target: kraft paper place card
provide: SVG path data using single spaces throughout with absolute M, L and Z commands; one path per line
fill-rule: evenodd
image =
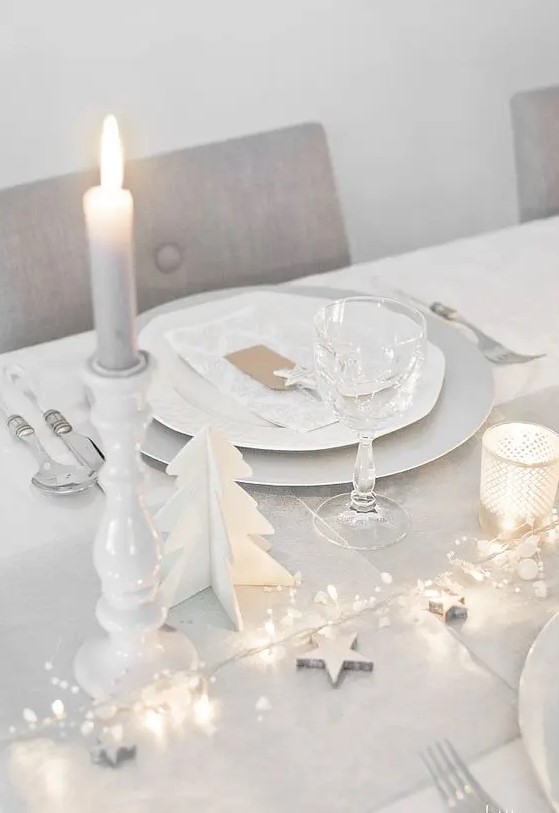
M 255 345 L 229 354 L 225 356 L 228 361 L 244 373 L 264 385 L 274 390 L 286 390 L 285 381 L 273 373 L 279 369 L 290 369 L 295 366 L 294 362 L 282 356 L 264 345 Z

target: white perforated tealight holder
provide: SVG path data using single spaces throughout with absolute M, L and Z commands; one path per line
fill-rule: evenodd
M 531 526 L 541 525 L 551 514 L 555 501 L 559 479 L 559 435 L 545 427 L 528 423 L 507 423 L 491 427 L 484 434 L 482 441 L 482 456 L 480 494 L 480 523 L 486 533 L 503 538 L 512 538 L 527 531 Z

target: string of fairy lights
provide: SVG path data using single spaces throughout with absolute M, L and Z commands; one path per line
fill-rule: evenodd
M 456 539 L 447 553 L 449 568 L 430 579 L 417 581 L 410 589 L 396 589 L 390 573 L 383 573 L 373 596 L 341 598 L 335 585 L 331 584 L 313 596 L 313 612 L 324 610 L 318 623 L 309 624 L 310 610 L 306 615 L 297 605 L 297 588 L 290 588 L 289 603 L 280 619 L 274 619 L 274 609 L 269 606 L 258 636 L 253 631 L 245 635 L 250 644 L 218 662 L 190 673 L 164 673 L 154 676 L 154 681 L 134 695 L 97 704 L 81 703 L 70 711 L 60 695 L 52 701 L 50 714 L 40 719 L 32 708 L 23 709 L 19 726 L 9 727 L 8 740 L 15 742 L 54 732 L 64 739 L 78 733 L 89 743 L 94 740 L 97 746 L 104 741 L 118 750 L 120 743 L 129 743 L 128 728 L 137 730 L 138 724 L 158 736 L 168 719 L 174 727 L 192 725 L 210 734 L 216 728 L 216 703 L 212 698 L 212 686 L 221 672 L 242 661 L 259 659 L 265 664 L 273 664 L 278 656 L 309 642 L 319 635 L 335 637 L 335 630 L 357 620 L 366 614 L 379 617 L 379 628 L 390 623 L 388 614 L 393 604 L 405 597 L 416 602 L 421 609 L 428 609 L 440 595 L 467 591 L 456 579 L 465 576 L 478 585 L 485 584 L 497 589 L 508 587 L 519 593 L 521 581 L 534 583 L 534 594 L 543 599 L 546 595 L 543 555 L 545 546 L 558 538 L 559 517 L 556 511 L 545 526 L 529 530 L 518 538 L 505 541 L 499 538 L 480 540 Z M 53 661 L 47 661 L 44 669 L 53 688 L 76 696 L 80 691 L 77 686 L 55 676 Z M 475 543 L 476 557 L 462 558 L 459 554 L 467 541 Z M 254 707 L 259 715 L 269 708 L 266 697 L 260 697 Z M 122 749 L 129 757 L 136 749 Z

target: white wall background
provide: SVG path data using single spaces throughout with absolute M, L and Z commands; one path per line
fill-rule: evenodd
M 328 134 L 355 259 L 367 259 L 506 225 L 516 220 L 515 181 L 508 107 L 509 96 L 520 89 L 559 83 L 559 0 L 47 0 L 0 0 L 0 188 L 93 165 L 100 119 L 106 111 L 114 111 L 121 120 L 129 155 L 138 156 L 307 120 L 323 121 Z

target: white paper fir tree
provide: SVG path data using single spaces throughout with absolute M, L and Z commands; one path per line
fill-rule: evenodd
M 166 472 L 177 477 L 175 493 L 156 515 L 156 521 L 161 532 L 168 534 L 164 546 L 161 591 L 165 606 L 174 606 L 210 586 L 237 629 L 242 629 L 243 622 L 235 590 L 235 586 L 293 586 L 293 576 L 267 553 L 271 545 L 260 535 L 273 533 L 273 528 L 258 510 L 256 501 L 236 483 L 236 479 L 251 475 L 251 470 L 239 452 L 221 432 L 210 427 L 198 433 L 167 466 Z

